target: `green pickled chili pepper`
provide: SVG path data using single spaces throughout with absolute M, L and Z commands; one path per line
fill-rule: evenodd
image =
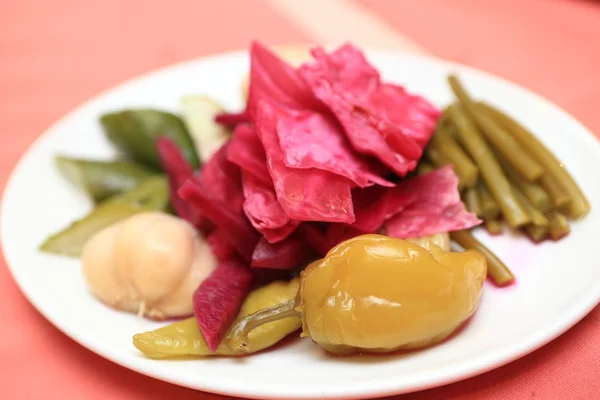
M 112 197 L 106 200 L 84 217 L 59 232 L 49 236 L 40 247 L 40 251 L 74 257 L 79 256 L 82 248 L 89 238 L 102 229 L 143 211 L 166 211 L 169 205 L 169 190 L 167 181 L 164 176 L 153 176 L 145 180 L 133 189 L 129 191 Z
M 182 120 L 172 113 L 151 109 L 129 109 L 118 112 L 101 115 L 100 121 L 109 140 L 124 153 L 145 166 L 157 170 L 162 169 L 155 147 L 155 140 L 162 136 L 167 136 L 175 142 L 183 153 L 187 161 L 195 168 L 199 168 L 199 161 L 194 144 Z
M 81 188 L 97 203 L 98 203 L 114 195 L 131 190 L 144 180 L 154 173 L 150 170 L 132 161 L 123 160 L 107 161 L 90 160 L 63 156 L 57 156 L 54 161 L 61 173 L 72 183 Z

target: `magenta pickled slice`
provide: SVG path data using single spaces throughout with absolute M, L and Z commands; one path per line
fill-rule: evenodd
M 210 351 L 214 353 L 217 349 L 227 331 L 237 316 L 243 302 L 251 289 L 253 278 L 252 270 L 238 258 L 232 258 L 224 262 L 221 262 L 208 278 L 198 287 L 193 296 L 193 306 L 195 317 L 201 332 Z

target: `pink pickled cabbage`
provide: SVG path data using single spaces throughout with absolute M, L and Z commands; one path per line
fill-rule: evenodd
M 282 114 L 277 125 L 277 131 L 286 166 L 292 168 L 316 168 L 346 177 L 360 187 L 365 187 L 377 184 L 384 186 L 394 186 L 392 183 L 379 176 L 378 171 L 371 166 L 372 162 L 356 154 L 349 144 L 341 126 L 332 116 L 313 112 L 304 111 L 291 114 Z
M 440 116 L 439 110 L 421 96 L 409 94 L 406 89 L 400 86 L 392 84 L 382 84 L 379 88 L 378 95 L 373 98 L 374 108 L 381 119 L 389 121 L 396 126 L 400 128 L 403 134 L 413 139 L 422 149 L 426 146 L 434 131 Z
M 266 155 L 262 144 L 253 127 L 247 124 L 239 124 L 236 128 L 229 142 L 227 152 L 227 159 L 232 163 L 238 165 L 241 169 L 254 176 L 254 178 L 268 185 L 273 183 L 266 164 Z
M 217 227 L 223 231 L 222 235 L 226 236 L 228 242 L 232 244 L 240 255 L 249 261 L 255 245 L 260 238 L 250 224 L 244 213 L 242 208 L 244 197 L 242 189 L 240 172 L 239 167 L 225 159 L 230 142 L 228 142 L 219 149 L 203 167 L 200 174 L 189 180 L 179 189 L 178 193 L 190 206 L 210 219 Z
M 301 238 L 315 251 L 321 256 L 325 256 L 332 246 L 322 229 L 314 223 L 307 223 L 305 222 L 298 227 L 298 233 Z
M 243 170 L 242 177 L 243 189 L 245 198 L 243 208 L 246 215 L 256 230 L 258 230 L 269 243 L 276 243 L 288 237 L 296 228 L 300 222 L 290 219 L 282 208 L 276 198 L 272 184 L 267 186 L 263 184 L 247 173 Z
M 350 45 L 345 45 L 329 55 L 319 46 L 311 52 L 317 61 L 302 65 L 298 71 L 308 84 L 317 98 L 326 104 L 342 125 L 348 138 L 355 149 L 364 154 L 373 155 L 395 172 L 401 176 L 414 169 L 425 145 L 432 134 L 440 112 L 432 106 L 426 108 L 422 105 L 427 102 L 417 96 L 410 96 L 399 90 L 397 86 L 382 84 L 378 73 L 366 60 L 361 52 Z M 399 104 L 403 107 L 394 118 L 390 118 Z M 393 98 L 393 92 L 398 96 L 405 96 L 402 100 Z
M 266 152 L 268 169 L 272 178 L 277 198 L 283 209 L 290 218 L 302 221 L 316 221 L 353 223 L 354 215 L 350 190 L 350 182 L 345 178 L 337 176 L 329 172 L 316 169 L 297 169 L 284 166 L 283 155 L 276 132 L 276 124 L 282 110 L 277 109 L 266 101 L 260 101 L 257 106 L 254 121 L 256 125 L 256 130 Z
M 252 259 L 252 267 L 256 267 L 274 269 L 290 269 L 298 266 L 307 261 L 312 254 L 307 244 L 297 236 L 293 235 L 282 241 L 274 244 L 269 242 L 264 238 L 261 239 L 255 248 Z
M 386 222 L 385 227 L 388 236 L 403 238 L 416 237 L 471 228 L 481 223 L 475 214 L 466 211 L 458 191 L 458 179 L 451 166 L 448 165 L 432 172 L 409 179 L 398 185 L 396 189 L 400 189 L 407 194 L 416 194 L 418 199 Z
M 242 204 L 244 199 L 241 186 L 241 176 L 239 167 L 227 160 L 227 155 L 230 142 L 227 142 L 218 150 L 202 168 L 199 174 L 194 178 L 215 200 L 224 202 L 231 211 L 241 214 L 242 208 Z
M 351 226 L 356 229 L 365 233 L 376 233 L 381 226 L 389 219 L 400 212 L 419 199 L 418 194 L 405 191 L 403 187 L 402 181 L 397 187 L 388 189 L 377 187 L 354 191 L 353 196 L 356 220 Z
M 193 308 L 196 320 L 207 345 L 211 352 L 215 352 L 225 334 L 237 316 L 243 302 L 252 287 L 253 275 L 251 269 L 237 258 L 233 258 L 225 262 L 221 262 L 206 280 L 198 287 L 193 296 Z
M 267 96 L 283 106 L 301 109 L 306 109 L 319 110 L 325 108 L 313 94 L 310 88 L 306 83 L 299 75 L 295 69 L 286 63 L 265 47 L 257 42 L 253 42 L 251 46 L 250 56 L 251 60 L 250 75 L 249 97 L 247 110 L 250 114 L 251 119 L 254 112 L 254 107 L 258 105 L 258 101 Z M 261 93 L 257 98 L 257 93 Z
M 185 201 L 181 198 L 177 192 L 184 182 L 194 175 L 193 167 L 189 164 L 175 142 L 171 139 L 165 136 L 157 139 L 155 146 L 163 169 L 168 177 L 171 203 L 177 215 L 207 234 L 212 227 L 211 223 L 201 211 L 193 208 Z
M 222 229 L 227 241 L 233 245 L 239 254 L 247 260 L 251 260 L 252 253 L 259 238 L 255 231 L 252 227 L 240 208 L 239 212 L 231 207 L 227 200 L 213 196 L 209 187 L 201 185 L 196 179 L 189 179 L 178 191 L 179 195 L 193 207 L 205 214 L 220 229 Z
M 366 234 L 349 225 L 343 224 L 330 224 L 327 229 L 326 233 L 326 237 L 329 244 L 332 247 L 344 241 L 360 235 Z
M 283 153 L 277 132 L 278 121 L 291 115 L 294 109 L 315 109 L 321 106 L 304 82 L 293 69 L 259 44 L 254 43 L 251 52 L 251 69 L 248 110 L 251 119 L 265 151 L 269 173 L 272 179 L 277 199 L 289 218 L 301 221 L 352 222 L 354 219 L 350 189 L 351 181 L 331 173 L 313 168 L 305 169 L 290 168 L 285 165 Z

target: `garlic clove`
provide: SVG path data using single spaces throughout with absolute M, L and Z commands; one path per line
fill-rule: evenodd
M 121 223 L 117 223 L 102 230 L 93 236 L 83 247 L 81 256 L 82 270 L 84 278 L 93 294 L 109 305 L 115 307 L 123 297 L 124 293 L 127 291 L 117 278 L 116 274 L 113 249 Z
M 181 284 L 191 267 L 194 257 L 197 234 L 189 224 L 181 219 L 170 215 L 159 213 L 147 213 L 137 215 L 127 220 L 121 232 L 127 247 L 117 247 L 115 257 L 120 258 L 123 252 L 127 253 L 125 259 L 130 263 L 126 268 L 129 273 L 129 278 L 142 299 L 146 300 L 148 307 L 153 307 L 155 303 L 167 296 Z
M 193 294 L 198 287 L 213 271 L 216 267 L 217 261 L 212 252 L 207 242 L 201 238 L 197 239 L 194 258 L 190 268 L 180 285 L 167 296 L 154 306 L 165 315 L 176 316 L 192 315 L 193 311 Z

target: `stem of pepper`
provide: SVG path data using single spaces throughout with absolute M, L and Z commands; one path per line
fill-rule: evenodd
M 296 309 L 296 305 L 294 299 L 280 304 L 261 310 L 247 316 L 235 324 L 227 337 L 227 345 L 231 351 L 242 353 L 246 353 L 250 350 L 248 347 L 248 336 L 251 331 L 261 325 L 283 319 L 292 317 L 296 317 L 300 314 Z

